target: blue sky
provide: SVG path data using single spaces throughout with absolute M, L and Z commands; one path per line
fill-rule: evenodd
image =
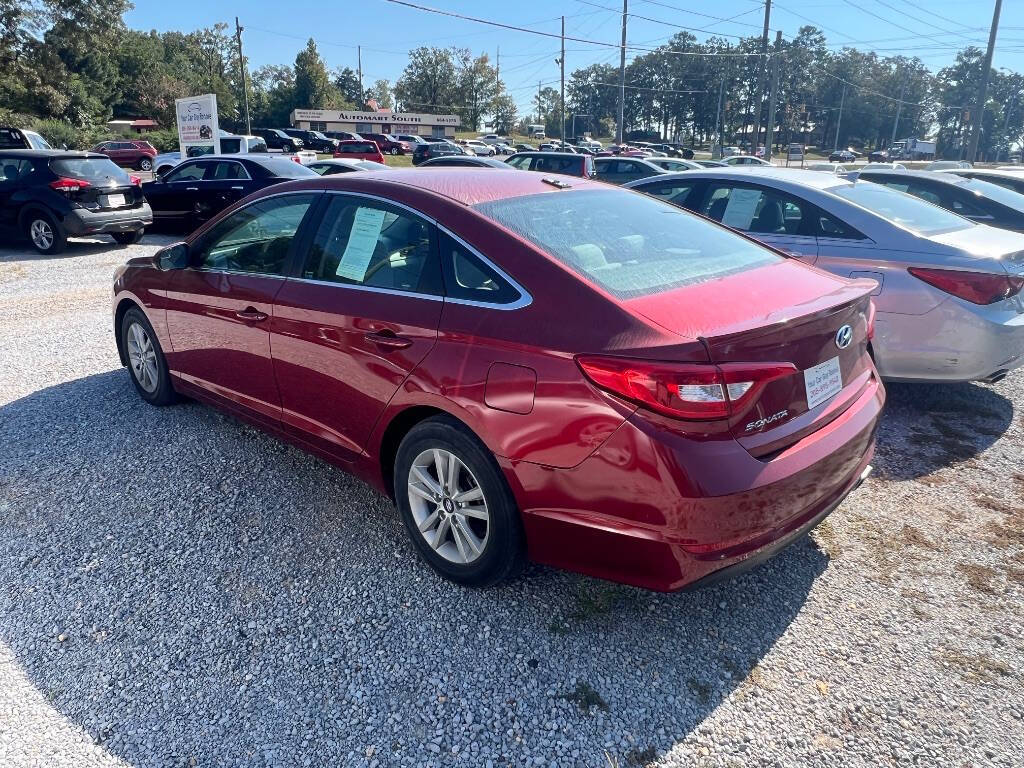
M 181 0 L 172 3 L 136 0 L 136 8 L 126 15 L 126 22 L 133 28 L 188 31 L 222 21 L 232 24 L 237 13 L 243 25 L 245 52 L 253 68 L 270 63 L 290 63 L 308 38 L 313 36 L 329 67 L 356 66 L 356 45 L 363 45 L 363 80 L 367 86 L 381 77 L 395 82 L 405 65 L 407 50 L 420 45 L 467 47 L 494 57 L 500 48 L 501 77 L 525 113 L 539 81 L 558 87 L 558 40 L 431 14 L 379 0 L 339 4 L 317 0 L 250 0 L 235 3 Z M 824 31 L 833 50 L 846 44 L 885 55 L 918 55 L 933 72 L 952 62 L 957 49 L 971 43 L 985 47 L 994 0 L 786 0 L 780 5 L 774 0 L 771 27 L 791 36 L 804 24 L 813 23 Z M 629 18 L 628 43 L 656 47 L 684 27 L 701 39 L 717 34 L 733 38 L 760 33 L 763 17 L 763 0 L 630 0 L 630 12 L 657 21 Z M 621 30 L 621 0 L 521 0 L 517 3 L 459 0 L 413 0 L 422 5 L 557 34 L 562 13 L 566 18 L 566 35 L 617 44 Z M 993 66 L 1024 72 L 1024 1 L 1005 0 Z M 567 41 L 566 72 L 597 62 L 618 63 L 618 50 Z

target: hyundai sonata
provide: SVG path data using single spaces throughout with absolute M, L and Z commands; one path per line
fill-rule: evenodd
M 510 575 L 525 558 L 663 591 L 732 574 L 772 554 L 823 519 L 867 474 L 885 393 L 866 349 L 872 333 L 871 282 L 837 278 L 783 257 L 727 229 L 652 198 L 573 177 L 437 169 L 348 174 L 278 185 L 254 194 L 216 217 L 185 241 L 129 263 L 116 274 L 113 308 L 118 350 L 140 397 L 156 406 L 172 403 L 178 393 L 220 406 L 352 472 L 393 498 L 417 551 L 441 574 L 462 584 L 488 585 Z

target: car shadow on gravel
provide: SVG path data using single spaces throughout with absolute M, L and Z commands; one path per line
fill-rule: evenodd
M 123 250 L 129 247 L 117 243 L 111 238 L 104 236 L 83 238 L 68 238 L 66 250 L 57 254 L 43 254 L 36 252 L 28 240 L 15 240 L 9 245 L 0 246 L 0 263 L 15 261 L 43 261 L 68 259 L 92 255 L 114 250 Z M 155 245 L 162 246 L 181 239 L 155 233 L 145 235 L 138 245 Z
M 390 765 L 644 765 L 689 736 L 730 693 L 753 699 L 772 685 L 757 666 L 798 614 L 828 558 L 807 536 L 749 574 L 701 591 L 664 596 L 532 565 L 521 578 L 490 590 L 466 590 L 441 580 L 416 558 L 391 503 L 343 472 L 195 402 L 157 410 L 141 402 L 121 369 L 56 385 L 0 407 L 0 639 L 26 680 L 62 715 L 85 731 L 98 748 L 135 766 L 210 765 Z M 30 737 L 35 723 L 17 724 Z
M 951 384 L 890 384 L 886 386 L 888 399 L 885 414 L 879 429 L 875 466 L 879 474 L 899 479 L 914 479 L 971 460 L 996 442 L 1012 424 L 1014 412 L 1013 402 L 988 385 L 971 383 Z

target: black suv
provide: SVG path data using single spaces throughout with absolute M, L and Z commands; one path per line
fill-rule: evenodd
M 459 146 L 443 140 L 428 141 L 428 143 L 422 144 L 417 144 L 414 148 L 412 159 L 413 165 L 418 165 L 426 160 L 436 157 L 459 155 L 463 155 L 467 153 Z
M 118 243 L 129 244 L 139 241 L 146 226 L 152 224 L 152 211 L 144 198 L 138 177 L 130 176 L 107 157 L 96 153 L 49 150 L 0 150 L 0 229 L 26 235 L 39 253 L 55 254 L 64 250 L 68 235 L 110 234 Z
M 322 153 L 333 153 L 337 148 L 339 143 L 337 139 L 327 137 L 326 135 L 318 131 L 289 128 L 283 130 L 287 135 L 302 140 L 306 149 L 310 149 Z
M 265 128 L 259 128 L 254 130 L 254 135 L 258 136 L 264 139 L 269 149 L 279 150 L 287 152 L 296 152 L 304 148 L 304 141 L 300 138 L 291 136 L 281 129 Z

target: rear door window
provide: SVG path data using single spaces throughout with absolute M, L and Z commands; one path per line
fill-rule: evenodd
M 716 184 L 711 187 L 711 192 L 701 211 L 705 215 L 733 228 L 753 233 L 790 235 L 803 234 L 804 204 L 773 190 L 745 185 Z
M 508 158 L 506 162 L 512 167 L 523 170 L 528 170 L 531 162 L 533 158 L 529 156 L 515 156 Z
M 695 181 L 688 182 L 676 180 L 649 184 L 642 187 L 643 192 L 663 201 L 681 206 L 685 206 L 696 185 Z
M 170 183 L 175 182 L 198 181 L 203 179 L 206 172 L 207 164 L 193 162 L 177 167 L 165 176 L 165 182 Z
M 495 270 L 454 238 L 442 232 L 439 236 L 439 241 L 445 293 L 446 298 L 489 304 L 510 304 L 521 298 L 520 292 Z
M 9 187 L 24 179 L 32 172 L 33 166 L 31 161 L 27 159 L 5 158 L 0 158 L 0 186 Z
M 213 180 L 249 180 L 249 175 L 239 162 L 222 161 L 216 163 L 212 176 Z

